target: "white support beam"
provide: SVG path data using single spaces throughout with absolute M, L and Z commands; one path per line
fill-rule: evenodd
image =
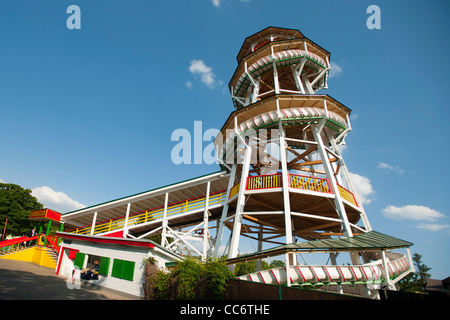
M 314 86 L 317 81 L 322 77 L 324 76 L 324 74 L 329 70 L 326 68 L 322 70 L 317 76 L 310 84 L 312 85 L 310 86 Z
M 358 208 L 361 212 L 360 213 L 361 219 L 365 228 L 365 231 L 371 231 L 372 229 L 371 225 L 364 208 L 359 196 L 350 178 L 349 172 L 343 158 L 341 157 L 339 149 L 336 143 L 335 139 L 330 139 L 332 147 L 337 154 L 338 154 L 340 163 L 340 169 L 345 180 L 346 180 L 347 184 L 354 196 L 355 197 Z
M 237 164 L 233 164 L 232 167 L 229 178 L 227 190 L 222 211 L 221 220 L 220 218 L 219 227 L 216 236 L 213 255 L 217 258 L 219 251 L 222 241 L 224 228 L 224 224 L 225 224 L 228 212 L 228 198 L 229 200 L 231 190 L 234 185 Z
M 252 95 L 252 99 L 251 102 L 253 103 L 257 102 L 258 97 L 260 89 L 260 78 L 258 77 L 255 85 L 253 89 Z
M 205 261 L 207 256 L 208 245 L 209 233 L 208 227 L 209 215 L 209 209 L 208 211 L 209 205 L 210 187 L 210 183 L 208 180 L 206 190 L 206 196 L 204 210 L 204 215 L 203 220 L 204 224 L 203 241 L 203 251 L 202 260 Z
M 93 217 L 92 223 L 91 226 L 90 235 L 93 235 L 94 234 L 95 226 L 97 218 L 97 216 L 98 212 L 96 211 L 95 210 Z
M 249 145 L 246 146 L 243 165 L 242 165 L 240 186 L 239 193 L 236 207 L 236 211 L 233 225 L 233 229 L 228 254 L 228 258 L 234 258 L 237 256 L 238 250 L 241 227 L 242 219 L 242 212 L 244 211 L 245 197 L 244 191 L 249 171 L 252 152 L 252 147 L 250 142 Z
M 161 226 L 148 232 L 138 237 L 137 239 L 141 239 L 146 237 L 162 229 L 163 227 Z
M 384 250 L 380 252 L 382 253 L 382 260 L 384 276 L 386 281 L 387 287 L 390 289 L 392 289 L 392 283 L 389 274 L 389 272 L 385 250 Z
M 319 134 L 317 126 L 313 125 L 311 130 L 314 136 L 315 141 L 318 142 L 318 151 L 322 161 L 323 166 L 325 170 L 327 178 L 329 179 L 332 190 L 335 196 L 334 201 L 337 213 L 341 220 L 344 231 L 345 236 L 349 237 L 353 236 L 346 213 L 344 205 L 338 189 L 336 178 L 333 171 L 323 143 L 321 135 Z
M 125 218 L 123 230 L 123 238 L 126 238 L 128 234 L 128 221 L 131 207 L 131 203 L 129 202 L 127 205 L 126 215 Z
M 162 228 L 162 233 L 161 246 L 166 247 L 167 243 L 167 230 L 168 226 L 167 215 L 168 201 L 169 193 L 166 193 L 165 195 L 165 199 L 163 215 Z

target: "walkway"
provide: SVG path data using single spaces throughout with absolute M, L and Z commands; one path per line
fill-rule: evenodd
M 0 259 L 0 300 L 139 300 L 139 297 L 134 296 L 105 288 L 82 281 L 80 289 L 69 289 L 66 284 L 66 278 L 55 276 L 55 271 L 49 268 L 39 266 L 32 263 L 15 261 L 12 260 Z

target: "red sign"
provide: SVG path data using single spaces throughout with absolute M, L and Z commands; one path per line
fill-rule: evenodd
M 61 214 L 55 211 L 48 209 L 42 209 L 40 210 L 32 211 L 30 214 L 30 215 L 29 219 L 36 220 L 51 220 L 55 221 L 60 222 L 61 218 Z

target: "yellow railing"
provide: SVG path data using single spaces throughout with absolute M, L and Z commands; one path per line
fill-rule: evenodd
M 264 189 L 281 187 L 282 183 L 281 176 L 281 174 L 276 174 L 272 175 L 249 176 L 247 180 L 247 190 L 251 190 Z
M 231 188 L 229 198 L 230 199 L 238 193 L 240 189 L 240 182 L 238 183 Z
M 167 208 L 166 217 L 174 215 L 188 213 L 193 211 L 197 211 L 205 207 L 206 199 L 206 195 L 199 198 L 188 200 L 170 205 Z M 153 210 L 147 210 L 147 211 L 129 216 L 127 226 L 131 226 L 149 222 L 153 220 L 159 219 L 164 216 L 164 206 Z M 125 223 L 125 217 L 104 222 L 95 225 L 94 234 L 97 234 L 109 232 L 123 228 Z M 226 193 L 224 192 L 213 194 L 209 196 L 209 206 L 220 204 L 224 200 Z M 77 234 L 90 234 L 91 230 L 91 226 L 79 228 L 72 231 Z
M 289 174 L 290 183 L 290 187 L 300 189 L 320 192 L 329 193 L 331 192 L 330 189 L 327 179 L 311 177 L 293 174 Z
M 339 185 L 338 186 L 339 192 L 341 197 L 351 203 L 355 205 L 355 206 L 359 206 L 357 204 L 354 196 L 353 193 L 352 193 L 343 187 Z

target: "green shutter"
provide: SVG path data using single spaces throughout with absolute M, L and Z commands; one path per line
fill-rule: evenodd
M 120 278 L 122 277 L 123 265 L 123 261 L 124 260 L 114 259 L 112 271 L 111 276 L 113 277 Z
M 116 259 L 114 259 L 113 264 L 113 266 L 111 276 L 122 279 L 133 281 L 134 276 L 135 262 Z
M 86 254 L 79 252 L 78 251 L 74 260 L 74 266 L 76 266 L 80 269 L 83 269 L 85 257 Z
M 122 279 L 133 281 L 134 274 L 135 262 L 128 261 L 124 261 L 123 268 Z
M 106 257 L 101 257 L 100 260 L 99 271 L 98 271 L 100 275 L 108 276 L 106 275 L 108 275 L 110 260 L 110 258 Z

